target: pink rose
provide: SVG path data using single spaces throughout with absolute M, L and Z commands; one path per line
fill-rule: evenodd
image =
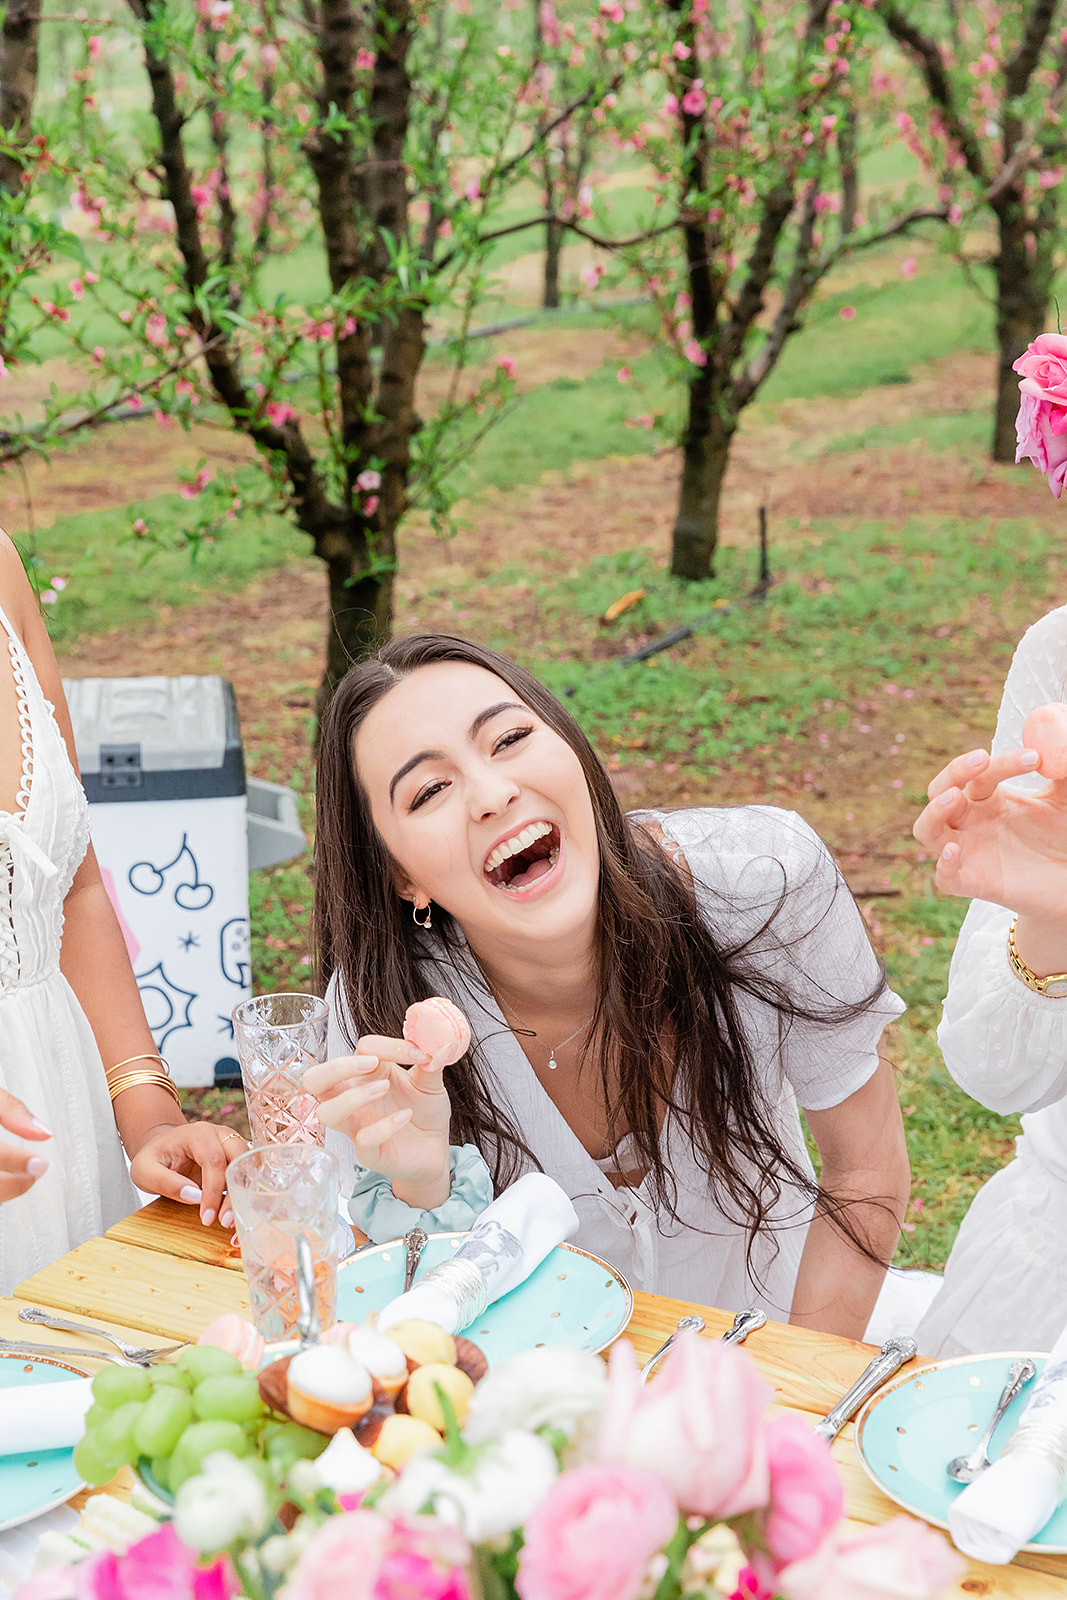
M 1029 458 L 1040 472 L 1047 475 L 1051 492 L 1058 499 L 1062 492 L 1067 471 L 1067 408 L 1050 402 L 1034 392 L 1036 385 L 1032 379 L 1024 379 L 1020 385 L 1020 409 L 1016 420 L 1017 443 L 1016 462 Z
M 766 1511 L 757 1516 L 757 1528 L 764 1548 L 748 1550 L 750 1565 L 762 1587 L 773 1592 L 778 1571 L 814 1554 L 840 1521 L 844 1510 L 843 1488 L 829 1443 L 812 1432 L 809 1425 L 796 1415 L 780 1414 L 764 1426 L 770 1472 L 770 1503 Z
M 287 1584 L 288 1600 L 333 1600 L 342 1593 L 348 1600 L 373 1600 L 376 1580 L 387 1548 L 391 1528 L 387 1520 L 371 1510 L 361 1509 L 332 1517 L 325 1522 L 303 1553 Z
M 339 1594 L 351 1600 L 470 1600 L 465 1571 L 471 1557 L 469 1544 L 458 1529 L 425 1516 L 389 1521 L 373 1510 L 360 1508 L 328 1519 L 304 1552 L 286 1587 L 287 1600 L 334 1600 Z
M 1025 352 L 1012 366 L 1023 380 L 1030 380 L 1026 390 L 1039 399 L 1043 398 L 1067 407 L 1067 335 L 1043 333 L 1031 342 Z
M 185 1547 L 169 1522 L 134 1544 L 122 1557 L 109 1550 L 98 1552 L 71 1569 L 54 1568 L 40 1578 L 50 1577 L 49 1587 L 37 1587 L 41 1580 L 33 1580 L 17 1593 L 27 1600 L 62 1600 L 65 1591 L 60 1587 L 60 1575 L 65 1571 L 72 1581 L 68 1593 L 72 1600 L 232 1600 L 240 1588 L 228 1559 L 222 1556 L 206 1567 L 199 1566 L 196 1554 Z
M 521 1600 L 633 1600 L 644 1583 L 650 1559 L 670 1540 L 678 1524 L 678 1509 L 668 1484 L 657 1473 L 629 1468 L 588 1465 L 560 1475 L 527 1521 L 515 1585 Z
M 776 1587 L 783 1600 L 932 1600 L 963 1574 L 966 1564 L 943 1536 L 921 1522 L 901 1515 L 842 1545 L 832 1536 L 823 1541 L 813 1555 L 795 1562 L 778 1573 Z
M 623 1340 L 611 1352 L 608 1394 L 602 1414 L 597 1450 L 599 1460 L 657 1471 L 670 1484 L 683 1511 L 705 1517 L 729 1518 L 768 1505 L 770 1478 L 762 1418 L 773 1393 L 745 1352 L 685 1333 L 665 1359 L 658 1375 L 648 1386 L 642 1385 L 632 1346 Z

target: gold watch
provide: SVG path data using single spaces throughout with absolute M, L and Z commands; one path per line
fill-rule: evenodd
M 1007 948 L 1009 963 L 1013 972 L 1019 980 L 1036 993 L 1052 998 L 1067 998 L 1067 973 L 1052 974 L 1043 977 L 1038 975 L 1027 965 L 1018 952 L 1015 936 L 1018 919 L 1017 913 L 1010 923 L 1007 941 Z

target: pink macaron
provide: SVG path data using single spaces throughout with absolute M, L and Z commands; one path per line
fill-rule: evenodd
M 403 1037 L 427 1056 L 433 1058 L 443 1052 L 439 1065 L 450 1065 L 460 1060 L 469 1048 L 471 1040 L 469 1024 L 461 1011 L 448 998 L 434 997 L 413 1004 L 407 1009 L 403 1026 Z

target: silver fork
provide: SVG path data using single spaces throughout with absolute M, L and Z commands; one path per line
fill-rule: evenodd
M 29 1341 L 0 1339 L 0 1355 L 10 1354 L 15 1356 L 31 1358 L 37 1355 L 56 1356 L 64 1357 L 75 1362 L 81 1359 L 103 1360 L 127 1367 L 138 1365 L 115 1352 L 78 1348 L 67 1346 L 55 1346 Z
M 185 1348 L 189 1342 L 160 1347 L 134 1346 L 100 1328 L 82 1324 L 60 1318 L 40 1307 L 31 1306 L 19 1309 L 19 1320 L 28 1323 L 45 1326 L 55 1330 L 86 1334 L 101 1338 L 114 1345 L 128 1361 L 134 1364 L 145 1365 Z

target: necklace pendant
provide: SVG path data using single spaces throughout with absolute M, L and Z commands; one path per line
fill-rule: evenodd
M 548 1070 L 557 1070 L 558 1064 L 553 1051 L 550 1055 L 549 1060 L 547 1064 Z

